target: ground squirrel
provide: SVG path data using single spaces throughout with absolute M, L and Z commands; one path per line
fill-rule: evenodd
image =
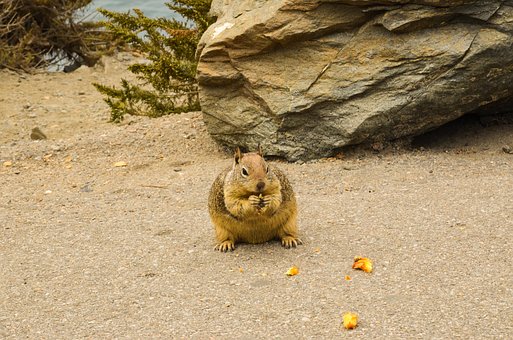
M 211 219 L 216 231 L 217 244 L 215 249 L 223 252 L 234 250 L 236 242 L 253 243 L 262 243 L 274 239 L 279 239 L 284 247 L 288 248 L 295 247 L 303 242 L 298 238 L 296 221 L 297 217 L 297 206 L 293 189 L 284 174 L 278 169 L 267 164 L 263 157 L 261 147 L 258 152 L 242 153 L 238 148 L 235 153 L 233 165 L 220 173 L 214 182 L 210 191 L 208 206 Z

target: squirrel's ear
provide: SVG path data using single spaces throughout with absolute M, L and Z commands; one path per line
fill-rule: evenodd
M 257 149 L 258 156 L 259 154 L 262 158 L 264 156 L 263 153 L 262 147 L 261 146 L 259 142 Z
M 242 156 L 241 152 L 239 147 L 237 147 L 237 148 L 234 155 L 235 163 L 238 164 Z

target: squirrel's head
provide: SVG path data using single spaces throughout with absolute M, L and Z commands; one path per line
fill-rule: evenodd
M 274 192 L 280 185 L 272 171 L 272 170 L 264 159 L 261 147 L 259 146 L 257 152 L 243 153 L 237 148 L 234 155 L 234 160 L 232 172 L 232 176 L 244 189 L 247 193 L 256 194 L 264 194 Z

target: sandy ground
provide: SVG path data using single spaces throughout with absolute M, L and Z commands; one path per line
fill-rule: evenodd
M 79 70 L 72 74 L 40 74 L 23 76 L 1 71 L 0 101 L 0 337 L 9 339 L 144 338 L 333 338 L 344 337 L 372 339 L 513 339 L 513 155 L 502 150 L 505 145 L 513 146 L 513 125 L 482 126 L 470 118 L 419 139 L 411 148 L 389 146 L 378 153 L 356 149 L 338 158 L 300 164 L 278 163 L 295 187 L 300 208 L 299 221 L 303 246 L 288 251 L 275 242 L 259 245 L 239 245 L 233 253 L 222 254 L 213 251 L 214 237 L 206 208 L 208 189 L 219 171 L 232 161 L 209 137 L 198 112 L 156 119 L 132 118 L 119 125 L 108 123 L 108 109 L 90 83 L 94 81 L 117 85 L 130 55 L 105 60 L 105 67 Z M 370 274 L 350 269 L 355 255 L 371 257 L 375 270 Z M 359 328 L 349 332 L 341 327 L 342 315 L 348 310 L 360 314 Z M 48 140 L 30 140 L 30 130 L 37 126 L 48 136 Z M 289 278 L 284 273 L 293 265 L 299 266 L 300 274 Z M 115 162 L 126 162 L 126 167 L 114 167 Z

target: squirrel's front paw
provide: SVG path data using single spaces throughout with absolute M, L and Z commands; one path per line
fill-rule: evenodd
M 259 207 L 260 207 L 262 213 L 265 213 L 270 207 L 273 200 L 273 197 L 269 195 L 267 196 L 263 196 L 261 195 L 260 199 L 260 203 Z
M 263 213 L 267 210 L 268 205 L 266 205 L 265 200 L 262 194 L 258 195 L 260 196 L 252 195 L 248 198 L 248 200 L 251 205 L 256 211 L 259 215 Z
M 297 238 L 290 236 L 284 236 L 281 240 L 282 246 L 286 248 L 298 247 L 296 246 L 304 243 L 298 238 Z
M 250 195 L 252 196 L 249 196 L 248 200 L 253 207 L 259 207 L 261 203 L 261 199 L 260 197 L 255 195 Z
M 235 248 L 234 242 L 230 240 L 226 240 L 215 246 L 214 250 L 217 250 L 221 252 L 233 251 Z

